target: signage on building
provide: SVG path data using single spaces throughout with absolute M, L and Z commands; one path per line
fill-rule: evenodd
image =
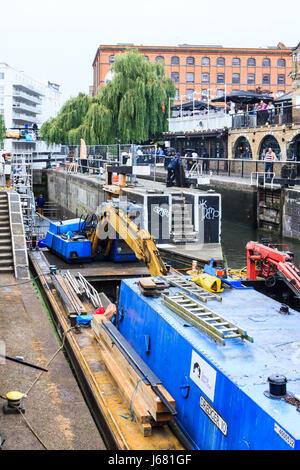
M 20 138 L 20 133 L 19 129 L 15 130 L 7 130 L 6 133 L 6 137 L 9 138 Z

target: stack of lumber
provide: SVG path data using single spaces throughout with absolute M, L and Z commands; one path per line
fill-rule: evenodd
M 166 283 L 164 281 L 149 277 L 150 278 L 144 278 L 140 279 L 139 284 L 140 289 L 143 294 L 144 295 L 150 297 L 158 297 L 161 293 L 161 291 L 168 289 L 169 285 Z
M 116 345 L 112 341 L 110 337 L 102 327 L 102 323 L 110 323 L 103 315 L 94 315 L 92 323 L 92 328 L 101 349 L 101 354 L 107 368 L 128 405 L 131 415 L 128 419 L 134 418 L 144 437 L 152 435 L 152 428 L 156 426 L 161 426 L 173 419 L 173 415 L 167 410 L 165 405 L 153 390 L 149 382 L 139 375 Z M 161 384 L 156 385 L 172 407 L 175 408 L 175 402 L 173 398 Z

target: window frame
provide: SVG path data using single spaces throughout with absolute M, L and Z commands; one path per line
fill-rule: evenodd
M 164 65 L 165 61 L 165 60 L 163 56 L 156 56 L 155 61 L 157 63 L 161 62 L 159 61 L 163 62 Z
M 250 85 L 255 85 L 256 83 L 256 74 L 254 73 L 248 73 L 247 76 L 247 84 Z M 249 81 L 249 76 L 253 76 L 253 81 Z
M 238 73 L 234 72 L 233 74 L 232 72 L 232 78 L 231 83 L 234 84 L 240 84 L 240 73 Z M 238 77 L 238 81 L 234 81 L 234 75 L 237 75 Z
M 210 58 L 206 56 L 207 57 L 202 57 L 201 60 L 201 65 L 204 66 L 210 66 Z M 209 63 L 204 63 L 205 60 L 209 61 L 207 62 Z
M 241 63 L 241 59 L 236 57 L 234 58 L 232 58 L 232 67 L 240 67 Z M 237 65 L 236 63 L 235 65 L 234 61 L 238 61 Z
M 269 85 L 270 83 L 270 74 L 262 74 L 262 84 L 265 85 Z M 268 76 L 266 77 L 268 77 L 268 82 L 264 82 L 264 77 Z
M 171 59 L 171 65 L 178 66 L 176 65 L 180 65 L 180 58 L 177 56 L 172 56 Z M 176 59 L 175 61 L 174 63 L 174 59 Z
M 189 66 L 194 66 L 195 64 L 195 58 L 192 56 L 188 56 L 186 59 L 186 65 Z M 189 64 L 189 59 L 191 59 L 190 63 Z
M 271 66 L 271 62 L 269 58 L 264 58 L 262 61 L 262 67 L 269 67 Z M 267 65 L 263 63 L 266 61 L 269 63 Z
M 277 67 L 280 68 L 285 68 L 286 66 L 286 60 L 281 58 L 282 59 L 278 59 L 277 62 Z M 280 62 L 282 61 L 284 65 L 280 65 Z
M 195 83 L 195 76 L 194 72 L 186 72 L 186 83 Z M 193 77 L 193 79 L 192 80 L 188 80 L 188 75 L 192 75 Z
M 223 57 L 218 57 L 216 63 L 216 65 L 222 67 L 220 66 L 225 66 L 226 62 L 225 63 L 225 58 Z M 220 65 L 218 62 L 220 59 L 222 62 Z
M 210 83 L 210 73 L 208 72 L 202 72 L 201 75 L 201 83 L 205 83 L 206 84 Z M 204 74 L 205 75 L 209 78 L 207 80 L 203 79 Z
M 179 83 L 180 81 L 180 76 L 179 72 L 171 72 L 171 78 L 174 82 L 175 83 Z M 174 75 L 176 75 L 178 78 L 178 80 L 175 80 L 173 76 Z
M 247 67 L 256 67 L 256 59 L 254 58 L 248 58 L 247 61 Z M 251 61 L 253 61 L 253 64 L 248 63 Z
M 225 82 L 225 73 L 221 72 L 222 73 L 217 73 L 216 76 L 216 83 L 219 84 L 224 84 Z M 219 76 L 223 75 L 221 76 L 223 76 L 223 80 L 221 81 L 219 81 Z
M 286 78 L 285 74 L 278 74 L 277 77 L 277 85 L 285 85 L 286 83 Z M 283 82 L 282 80 L 281 82 L 279 77 L 283 77 Z

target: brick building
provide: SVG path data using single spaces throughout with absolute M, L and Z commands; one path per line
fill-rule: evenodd
M 276 47 L 260 48 L 227 48 L 220 46 L 194 46 L 190 45 L 168 46 L 137 46 L 133 44 L 99 45 L 93 64 L 93 95 L 97 94 L 98 88 L 104 86 L 109 73 L 110 67 L 116 55 L 130 49 L 136 49 L 151 62 L 162 60 L 166 71 L 166 75 L 172 78 L 176 85 L 176 100 L 184 99 L 191 100 L 195 91 L 195 99 L 205 99 L 209 93 L 211 99 L 238 89 L 254 91 L 258 87 L 266 91 L 270 91 L 275 97 L 291 91 L 292 50 L 279 43 Z

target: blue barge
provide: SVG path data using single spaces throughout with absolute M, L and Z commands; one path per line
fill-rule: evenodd
M 291 398 L 300 398 L 300 342 L 299 313 L 290 309 L 289 315 L 280 314 L 281 304 L 254 290 L 243 290 L 227 289 L 222 293 L 223 301 L 209 300 L 206 305 L 217 314 L 247 331 L 253 342 L 244 341 L 239 338 L 227 339 L 225 346 L 217 343 L 205 333 L 188 323 L 164 304 L 161 297 L 156 298 L 146 297 L 140 291 L 138 279 L 125 279 L 121 284 L 119 303 L 119 330 L 142 358 L 159 378 L 176 401 L 177 421 L 195 449 L 212 450 L 263 450 L 300 450 L 300 414 L 297 407 L 282 398 L 270 398 L 268 377 L 284 375 L 287 379 L 287 392 Z M 169 292 L 170 297 L 181 290 L 173 286 Z

